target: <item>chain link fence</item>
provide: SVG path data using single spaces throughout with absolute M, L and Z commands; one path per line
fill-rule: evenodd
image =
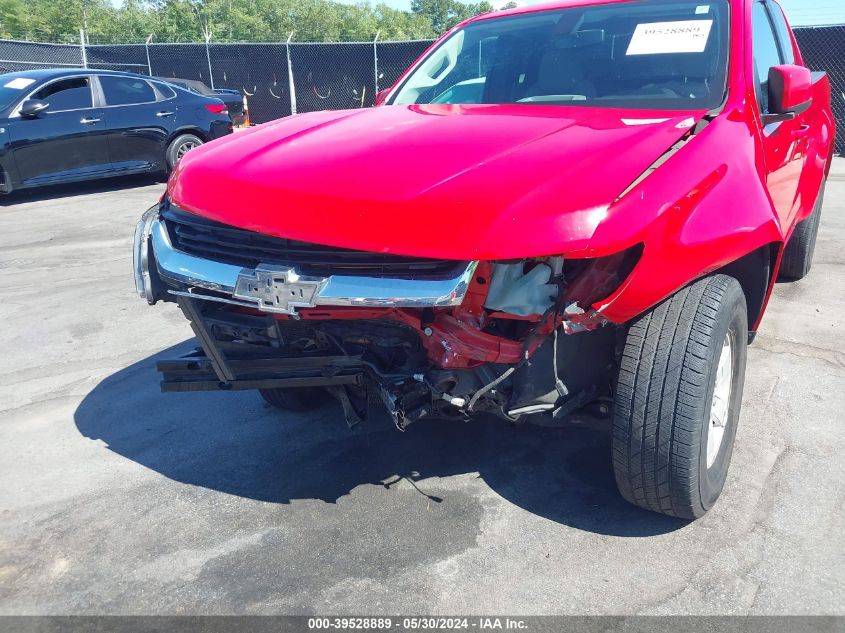
M 837 123 L 836 151 L 840 154 L 845 154 L 845 25 L 837 26 L 813 27 L 795 29 L 795 34 L 803 55 L 805 63 L 811 70 L 827 72 L 830 78 L 832 91 L 832 107 Z
M 261 123 L 298 112 L 372 106 L 378 90 L 391 86 L 411 63 L 432 43 L 428 40 L 408 41 L 379 41 L 377 36 L 372 42 L 309 43 L 291 41 L 268 43 L 191 43 L 85 44 L 83 35 L 79 44 L 52 44 L 0 39 L 0 73 L 38 68 L 86 66 L 92 68 L 130 71 L 166 78 L 180 78 L 202 81 L 210 87 L 235 89 L 247 97 L 251 123 Z M 832 83 L 833 107 L 838 122 L 837 153 L 845 152 L 845 25 L 797 28 L 795 32 L 808 67 L 828 72 Z
M 238 90 L 247 98 L 251 122 L 260 123 L 290 115 L 295 111 L 295 104 L 292 98 L 291 85 L 288 69 L 288 44 L 210 44 L 209 49 L 209 57 L 214 74 L 207 80 L 202 80 L 211 85 L 212 79 L 215 88 L 228 88 Z M 204 69 L 194 70 L 197 74 L 189 78 L 198 78 L 209 75 L 208 63 Z M 167 76 L 177 76 L 178 68 L 173 67 Z
M 148 74 L 149 70 L 146 55 L 146 46 L 142 44 L 128 44 L 126 45 L 97 45 L 85 47 L 87 67 L 93 68 L 124 71 Z
M 0 40 L 0 72 L 4 73 L 42 68 L 59 67 L 77 67 L 85 64 L 82 55 L 82 47 L 78 45 L 29 42 L 9 40 Z
M 251 123 L 261 123 L 300 112 L 373 106 L 377 90 L 392 85 L 409 65 L 432 43 L 428 40 L 379 42 L 377 38 L 373 42 L 306 43 L 288 41 L 275 43 L 207 43 L 85 44 L 50 44 L 0 39 L 0 73 L 38 68 L 61 67 L 82 67 L 135 72 L 163 78 L 179 78 L 201 81 L 210 87 L 236 89 L 247 98 Z

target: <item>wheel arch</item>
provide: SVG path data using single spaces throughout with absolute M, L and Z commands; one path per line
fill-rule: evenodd
M 780 242 L 772 242 L 756 249 L 715 271 L 710 275 L 717 275 L 722 274 L 736 279 L 742 288 L 746 300 L 749 328 L 752 333 L 756 331 L 765 311 L 776 276 L 778 265 L 784 245 Z
M 209 141 L 208 134 L 198 127 L 189 125 L 185 125 L 174 130 L 170 133 L 165 144 L 168 146 L 179 136 L 185 134 L 192 134 L 200 138 L 205 143 Z

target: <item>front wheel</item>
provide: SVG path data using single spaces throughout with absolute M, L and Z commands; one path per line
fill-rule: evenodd
M 612 442 L 614 471 L 620 492 L 629 502 L 649 510 L 684 519 L 699 519 L 715 504 L 725 484 L 740 413 L 747 355 L 748 319 L 744 293 L 735 279 L 721 274 L 696 282 L 638 319 L 630 326 L 621 362 L 615 399 Z
M 203 140 L 193 134 L 182 134 L 173 139 L 166 149 L 166 159 L 169 170 L 172 170 L 181 158 L 189 151 L 203 144 Z

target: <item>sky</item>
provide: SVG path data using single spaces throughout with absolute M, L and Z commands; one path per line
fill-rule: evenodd
M 845 0 L 780 0 L 793 26 L 831 24 L 845 24 Z M 410 9 L 410 0 L 370 0 L 373 4 L 383 2 L 394 8 L 406 10 Z M 520 4 L 532 4 L 541 0 L 516 0 Z M 352 4 L 361 0 L 338 0 L 348 4 Z
M 845 24 L 845 0 L 780 0 L 785 11 L 793 26 L 806 25 L 833 24 Z

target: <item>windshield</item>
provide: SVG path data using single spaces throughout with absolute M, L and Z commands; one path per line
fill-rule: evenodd
M 28 77 L 22 74 L 10 73 L 0 77 L 0 109 L 4 110 L 28 93 L 28 90 L 35 85 L 37 79 Z
M 426 57 L 401 86 L 391 104 L 544 104 L 673 110 L 714 109 L 723 102 L 726 88 L 729 8 L 727 0 L 701 1 L 633 0 L 628 2 L 561 9 L 475 21 L 454 33 Z

